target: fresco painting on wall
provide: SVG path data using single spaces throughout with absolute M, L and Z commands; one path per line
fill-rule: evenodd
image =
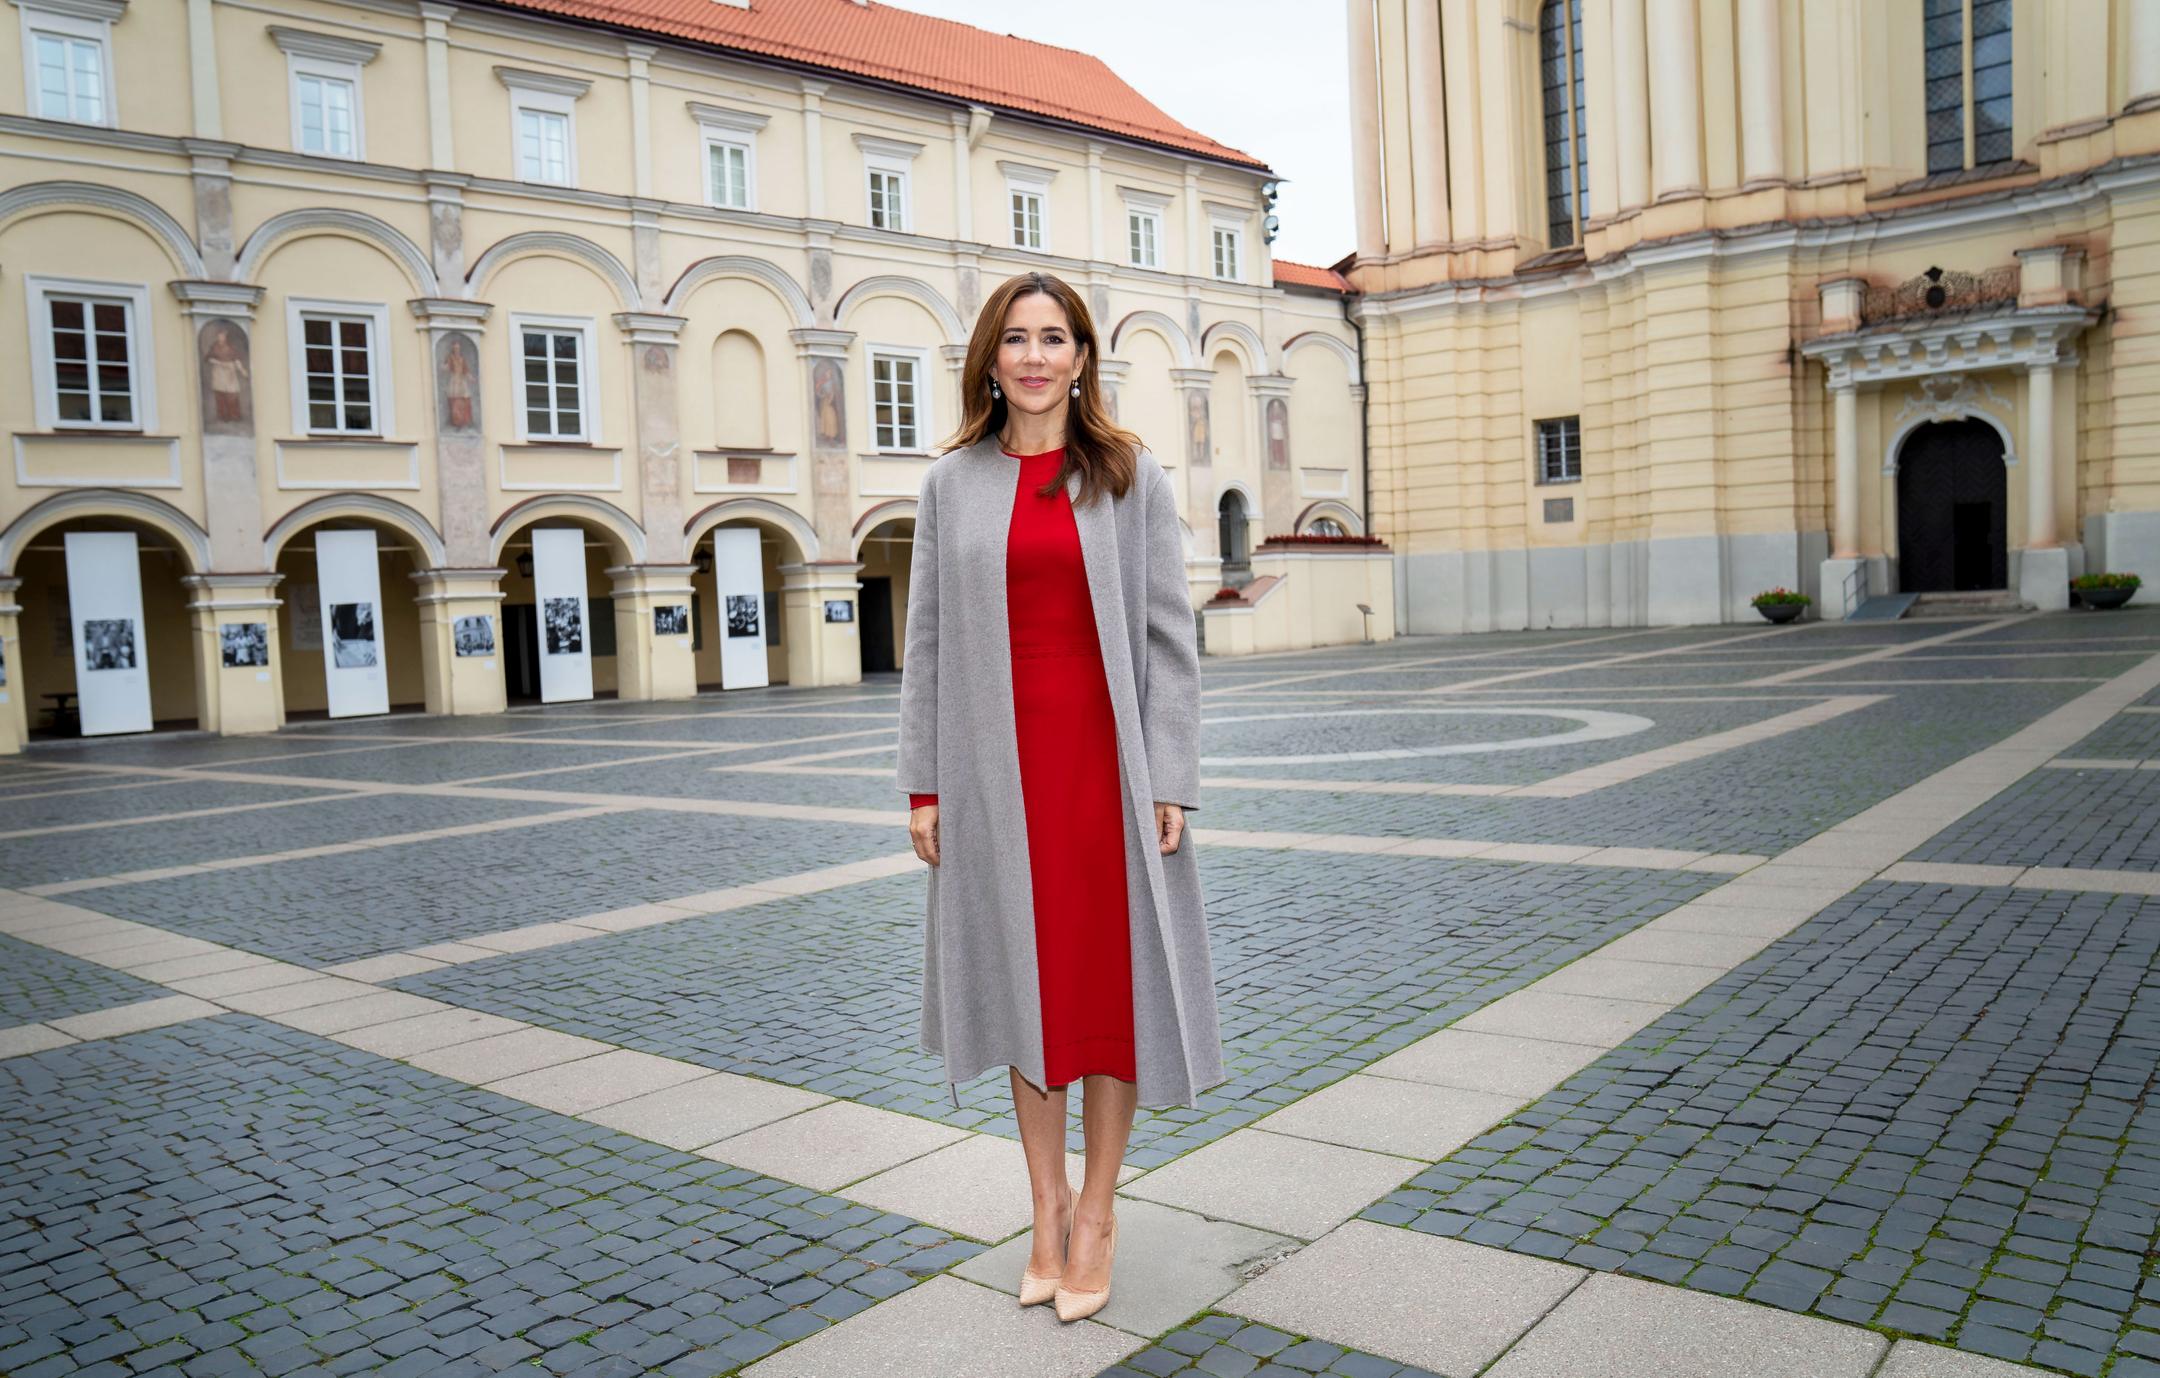
M 1277 397 L 1268 399 L 1265 412 L 1267 465 L 1270 470 L 1287 471 L 1290 467 L 1287 404 L 1283 398 Z
M 247 435 L 253 432 L 248 335 L 238 323 L 222 317 L 207 320 L 198 332 L 198 347 L 201 353 L 202 416 L 206 434 Z
M 839 360 L 819 357 L 813 364 L 812 377 L 814 405 L 814 435 L 816 445 L 822 449 L 840 449 L 846 446 L 846 432 L 844 416 L 844 384 Z
M 438 339 L 436 351 L 437 393 L 440 403 L 439 426 L 444 433 L 469 434 L 479 432 L 478 366 L 477 349 L 470 337 L 462 333 L 446 332 Z

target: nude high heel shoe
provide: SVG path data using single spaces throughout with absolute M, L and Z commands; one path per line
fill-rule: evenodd
M 1058 1291 L 1062 1272 L 1046 1276 L 1039 1275 L 1024 1266 L 1019 1293 L 1019 1305 L 1025 1307 L 1051 1301 Z M 1076 1207 L 1076 1190 L 1068 1184 L 1068 1207 L 1065 1240 L 1068 1246 L 1071 1224 Z
M 1069 1322 L 1084 1319 L 1096 1313 L 1108 1302 L 1111 1288 L 1107 1278 L 1103 1288 L 1084 1291 L 1068 1289 L 1060 1282 L 1054 1294 L 1055 1310 L 1060 1321 Z M 1106 1268 L 1113 1264 L 1117 1237 L 1117 1220 L 1113 1210 L 1110 1230 L 1106 1247 Z

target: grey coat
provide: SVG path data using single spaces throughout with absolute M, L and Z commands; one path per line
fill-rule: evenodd
M 1019 465 L 992 439 L 939 456 L 925 473 L 916 520 L 906 620 L 897 777 L 901 792 L 938 793 L 940 864 L 929 869 L 921 1043 L 944 1056 L 948 1080 L 955 1084 L 1009 1063 L 1037 1087 L 1045 1076 L 1028 842 L 1013 708 L 1005 561 Z M 1203 899 L 1191 835 L 1166 857 L 1155 840 L 1154 802 L 1198 808 L 1199 666 L 1177 514 L 1169 478 L 1153 455 L 1142 450 L 1128 494 L 1073 506 L 1113 708 L 1124 798 L 1138 1104 L 1152 1108 L 1196 1104 L 1198 1092 L 1225 1080 Z

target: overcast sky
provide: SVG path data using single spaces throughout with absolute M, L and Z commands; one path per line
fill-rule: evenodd
M 1064 4 L 1021 6 L 1009 0 L 899 0 L 900 7 L 1093 53 L 1169 115 L 1212 138 L 1261 158 L 1286 180 L 1276 209 L 1283 223 L 1273 248 L 1277 257 L 1329 265 L 1355 246 L 1349 152 L 1346 31 L 1343 6 L 1323 0 L 1071 0 Z

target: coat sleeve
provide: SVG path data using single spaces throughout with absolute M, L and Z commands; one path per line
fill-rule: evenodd
M 1156 466 L 1147 503 L 1146 655 L 1145 696 L 1141 713 L 1145 752 L 1156 802 L 1177 803 L 1190 812 L 1198 807 L 1200 682 L 1194 614 L 1187 589 L 1182 540 L 1172 487 L 1166 473 Z
M 938 568 L 935 486 L 927 474 L 919 498 L 911 556 L 904 636 L 899 740 L 897 758 L 897 788 L 908 795 L 933 793 L 937 790 Z

